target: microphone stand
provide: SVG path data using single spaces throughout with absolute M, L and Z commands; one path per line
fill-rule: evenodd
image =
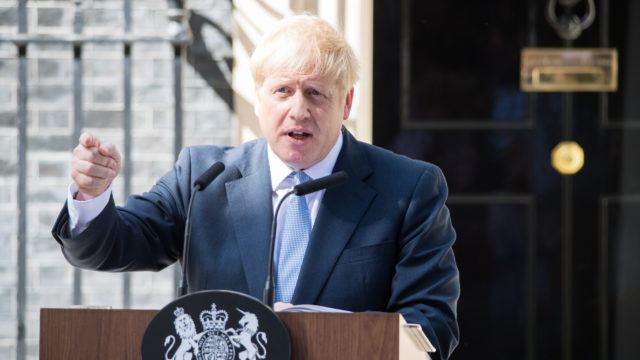
M 190 196 L 185 223 L 185 229 L 183 243 L 183 249 L 181 262 L 182 268 L 182 277 L 177 292 L 178 297 L 186 295 L 189 287 L 187 273 L 188 252 L 190 243 L 191 227 L 191 216 L 192 208 L 196 194 L 205 189 L 225 168 L 224 164 L 221 162 L 217 162 L 212 165 L 202 174 L 196 179 Z
M 285 200 L 291 195 L 296 193 L 296 189 L 293 189 L 285 194 L 281 200 L 277 203 L 276 209 L 274 213 L 274 218 L 271 225 L 270 239 L 269 254 L 270 254 L 268 267 L 267 276 L 265 287 L 263 291 L 263 303 L 270 308 L 273 309 L 274 299 L 274 293 L 275 281 L 273 276 L 274 272 L 273 255 L 275 251 L 275 244 L 277 221 L 277 217 L 280 209 Z
M 187 268 L 188 255 L 186 250 L 189 248 L 191 228 L 191 213 L 193 204 L 193 200 L 195 196 L 201 189 L 200 184 L 197 184 L 193 187 L 188 205 L 185 225 L 185 229 L 183 241 L 182 268 L 182 277 L 178 288 L 177 295 L 178 297 L 186 295 L 188 291 Z

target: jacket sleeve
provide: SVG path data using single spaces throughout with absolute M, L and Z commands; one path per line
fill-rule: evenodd
M 399 237 L 396 272 L 392 282 L 392 293 L 389 304 L 389 310 L 402 313 L 407 322 L 420 324 L 438 352 L 431 354 L 433 359 L 447 359 L 459 342 L 459 333 L 456 308 L 460 292 L 459 275 L 452 248 L 456 235 L 451 222 L 449 211 L 445 204 L 448 194 L 446 183 L 442 172 L 435 166 L 430 166 L 422 175 L 416 184 L 406 212 Z
M 112 198 L 98 217 L 93 220 L 83 232 L 74 237 L 69 233 L 67 204 L 65 204 L 52 229 L 53 236 L 61 246 L 63 254 L 72 265 L 85 269 L 115 271 L 159 270 L 175 262 L 181 254 L 186 204 L 189 197 L 191 178 L 189 148 L 182 151 L 173 169 L 165 175 L 146 194 L 130 196 L 125 207 L 117 207 Z

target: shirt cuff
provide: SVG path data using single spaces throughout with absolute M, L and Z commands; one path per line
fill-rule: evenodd
M 91 221 L 97 217 L 107 205 L 111 196 L 112 190 L 112 184 L 100 195 L 92 199 L 84 201 L 75 200 L 74 197 L 78 191 L 77 187 L 72 181 L 68 187 L 67 205 L 69 216 L 69 228 L 72 238 L 83 232 L 89 225 Z

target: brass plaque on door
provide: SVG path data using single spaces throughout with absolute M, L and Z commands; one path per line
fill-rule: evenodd
M 617 90 L 618 82 L 618 55 L 616 49 L 608 48 L 524 48 L 521 52 L 520 86 L 522 91 L 529 92 L 612 92 Z
M 584 165 L 584 152 L 581 146 L 575 142 L 571 141 L 565 141 L 560 143 L 552 150 L 551 157 L 551 164 L 558 172 L 564 175 L 572 175 L 581 170 Z

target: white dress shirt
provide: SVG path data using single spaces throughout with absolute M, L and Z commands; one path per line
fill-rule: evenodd
M 298 170 L 288 167 L 268 146 L 268 158 L 270 170 L 272 189 L 273 212 L 277 204 L 285 194 L 291 190 L 295 184 L 293 178 L 288 177 L 292 172 Z M 315 179 L 329 175 L 332 173 L 334 167 L 343 144 L 343 136 L 341 132 L 337 141 L 324 159 L 307 169 L 302 169 L 311 179 Z M 306 199 L 309 211 L 312 229 L 316 219 L 321 201 L 326 190 L 322 190 L 313 193 L 307 194 Z M 274 265 L 277 270 L 282 232 L 282 226 L 278 226 L 276 230 L 276 238 L 274 260 Z M 278 225 L 282 224 L 286 211 L 286 204 L 281 207 L 278 216 Z
M 69 229 L 72 236 L 74 237 L 78 235 L 88 227 L 89 223 L 99 215 L 108 203 L 112 192 L 112 184 L 101 194 L 95 198 L 83 201 L 79 201 L 74 198 L 78 191 L 78 187 L 72 181 L 68 189 L 67 206 L 69 217 Z

